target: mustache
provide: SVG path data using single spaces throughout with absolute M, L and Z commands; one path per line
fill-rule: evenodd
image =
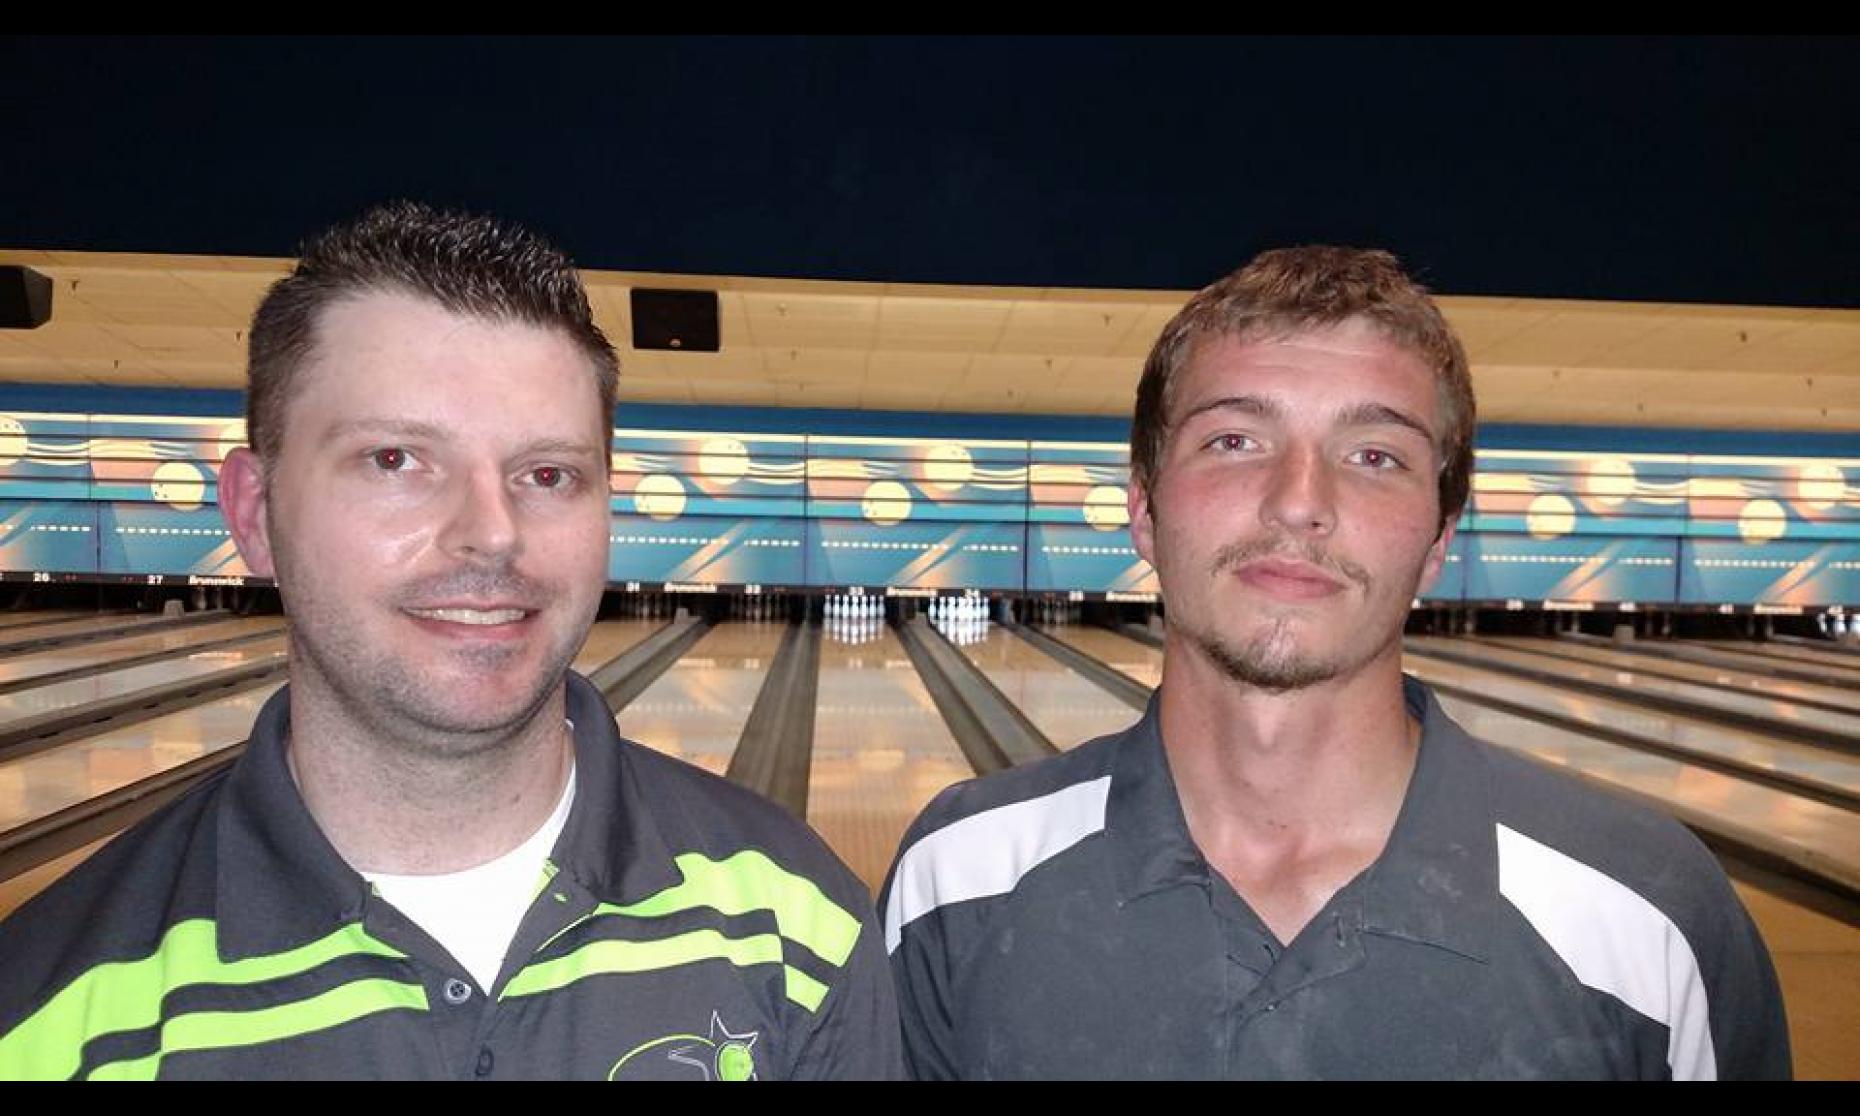
M 1213 568 L 1217 573 L 1255 561 L 1270 558 L 1290 559 L 1305 562 L 1367 589 L 1373 580 L 1367 569 L 1356 563 L 1331 554 L 1321 546 L 1284 539 L 1268 537 L 1229 544 L 1216 551 L 1213 557 Z
M 423 578 L 399 587 L 393 597 L 395 607 L 420 607 L 455 599 L 491 600 L 531 609 L 537 608 L 554 597 L 554 587 L 510 569 L 469 567 Z

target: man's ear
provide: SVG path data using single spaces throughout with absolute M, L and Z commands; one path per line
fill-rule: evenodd
M 1129 522 L 1129 529 L 1133 544 L 1140 556 L 1154 568 L 1153 547 L 1154 528 L 1148 488 L 1132 473 L 1127 493 L 1127 511 Z
M 268 495 L 263 463 L 249 448 L 241 447 L 230 452 L 222 463 L 218 483 L 219 506 L 240 554 L 253 576 L 276 577 L 266 513 Z
M 1457 517 L 1443 524 L 1435 541 L 1431 544 L 1426 556 L 1419 581 L 1413 595 L 1418 597 L 1431 590 L 1443 570 L 1447 554 L 1456 531 Z

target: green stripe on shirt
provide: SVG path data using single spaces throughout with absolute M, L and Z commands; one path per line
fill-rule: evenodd
M 204 985 L 248 985 L 293 976 L 345 956 L 405 957 L 401 952 L 368 936 L 359 923 L 347 925 L 326 937 L 278 954 L 223 963 L 218 956 L 216 926 L 211 919 L 194 919 L 172 925 L 152 954 L 136 960 L 104 963 L 88 969 L 54 995 L 44 1006 L 0 1038 L 0 1079 L 67 1079 L 78 1071 L 85 1045 L 101 1036 L 147 1029 L 162 1021 L 162 1004 L 171 993 L 185 987 Z

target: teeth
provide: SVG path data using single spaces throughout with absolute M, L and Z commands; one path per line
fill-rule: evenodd
M 487 626 L 514 622 L 521 619 L 525 613 L 520 609 L 477 610 L 467 609 L 409 609 L 410 614 L 423 618 L 433 619 L 456 623 Z

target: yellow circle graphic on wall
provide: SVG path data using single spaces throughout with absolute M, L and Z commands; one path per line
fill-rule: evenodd
M 1585 496 L 1597 503 L 1611 507 L 1618 505 L 1633 494 L 1637 480 L 1637 475 L 1631 463 L 1619 457 L 1604 457 L 1587 462 L 1582 484 Z
M 926 456 L 924 466 L 925 477 L 929 484 L 945 492 L 952 492 L 966 484 L 972 479 L 974 471 L 972 456 L 964 446 L 945 442 L 932 448 Z
M 882 525 L 893 525 L 909 517 L 912 503 L 910 491 L 897 481 L 884 480 L 873 483 L 866 488 L 862 502 L 862 513 L 867 520 Z
M 216 461 L 223 462 L 231 451 L 247 444 L 247 433 L 245 423 L 241 421 L 228 423 L 221 427 L 215 445 L 214 454 Z
M 1576 518 L 1574 505 L 1567 497 L 1556 493 L 1538 495 L 1529 506 L 1526 519 L 1527 529 L 1532 536 L 1539 539 L 1556 538 L 1570 533 L 1574 529 Z
M 1814 463 L 1801 466 L 1796 484 L 1797 499 L 1815 510 L 1826 510 L 1841 502 L 1846 494 L 1846 484 L 1844 475 L 1840 468 L 1826 463 Z
M 707 479 L 723 485 L 733 484 L 748 472 L 749 462 L 747 450 L 743 442 L 733 437 L 720 437 L 706 440 L 701 447 L 698 465 L 701 475 Z
M 151 493 L 154 499 L 180 510 L 194 510 L 200 506 L 204 497 L 205 477 L 195 465 L 187 462 L 169 461 L 158 466 L 151 479 Z
M 1127 526 L 1129 522 L 1126 492 L 1122 487 L 1111 485 L 1101 485 L 1093 488 L 1086 494 L 1082 507 L 1084 518 L 1089 525 L 1100 531 L 1111 531 Z
M 29 440 L 24 425 L 16 418 L 10 415 L 0 415 L 0 465 L 10 464 L 27 454 Z
M 1747 543 L 1760 544 L 1782 537 L 1787 530 L 1787 514 L 1781 504 L 1774 500 L 1762 499 L 1748 502 L 1741 511 L 1738 524 L 1740 536 Z
M 641 478 L 634 491 L 635 505 L 640 513 L 658 520 L 669 520 L 677 518 L 684 511 L 687 501 L 687 496 L 684 486 L 678 478 L 665 474 L 648 474 Z

